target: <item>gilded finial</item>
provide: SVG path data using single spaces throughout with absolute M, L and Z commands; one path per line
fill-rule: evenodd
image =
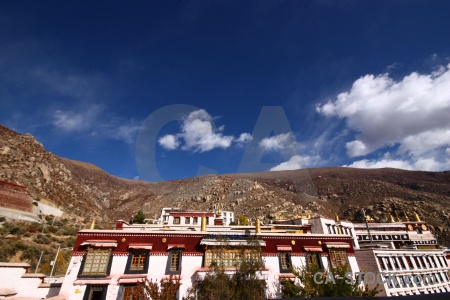
M 397 222 L 401 222 L 401 220 L 396 211 L 395 214 L 395 215 L 397 219 Z
M 404 214 L 406 222 L 410 221 L 409 220 L 409 217 L 407 215 L 405 211 Z
M 338 222 L 339 222 L 339 218 L 338 214 L 335 214 L 335 221 Z
M 201 218 L 201 231 L 206 231 L 206 224 L 207 222 L 206 217 L 204 214 Z
M 260 221 L 258 217 L 255 221 L 255 232 L 257 233 L 261 233 Z
M 94 217 L 91 224 L 90 229 L 95 229 L 95 217 Z
M 413 215 L 415 221 L 416 221 L 420 222 L 421 221 L 419 216 L 415 211 Z
M 389 219 L 391 223 L 395 223 L 395 221 L 394 217 L 390 214 L 389 215 Z

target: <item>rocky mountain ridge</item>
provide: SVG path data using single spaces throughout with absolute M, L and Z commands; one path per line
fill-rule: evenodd
M 154 183 L 117 178 L 90 164 L 59 157 L 49 152 L 30 134 L 20 134 L 0 125 L 0 179 L 26 186 L 32 199 L 46 199 L 52 202 L 66 213 L 79 218 L 87 224 L 95 217 L 100 227 L 108 228 L 119 218 L 128 219 L 141 208 L 150 217 L 160 213 L 161 207 L 178 207 L 186 209 L 211 209 L 219 204 L 224 210 L 233 210 L 235 214 L 261 218 L 265 222 L 278 218 L 290 218 L 304 214 L 332 216 L 336 214 L 353 221 L 362 221 L 361 207 L 377 221 L 388 221 L 389 214 L 405 218 L 404 214 L 411 216 L 414 210 L 433 227 L 441 242 L 448 243 L 449 236 L 450 171 L 442 172 L 424 172 L 393 169 L 376 169 L 328 168 L 244 174 L 212 175 Z

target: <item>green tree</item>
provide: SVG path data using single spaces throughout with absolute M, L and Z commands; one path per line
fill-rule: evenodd
M 250 225 L 250 223 L 248 217 L 249 216 L 242 215 L 238 217 L 238 224 L 241 225 Z
M 134 223 L 140 224 L 144 224 L 145 222 L 146 217 L 142 210 L 139 210 L 137 214 L 134 217 Z
M 349 269 L 346 267 L 333 268 L 332 270 L 322 270 L 316 266 L 307 269 L 307 268 L 303 266 L 301 267 L 292 268 L 292 272 L 298 280 L 294 281 L 286 280 L 282 280 L 282 286 L 283 298 L 293 298 L 297 297 L 302 298 L 327 297 L 373 297 L 379 292 L 378 285 L 371 290 L 366 284 L 363 288 L 357 278 L 351 278 L 348 273 Z

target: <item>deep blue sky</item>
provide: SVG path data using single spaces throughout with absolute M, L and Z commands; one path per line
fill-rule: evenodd
M 228 173 L 329 166 L 386 167 L 434 171 L 450 169 L 450 42 L 449 1 L 214 1 L 167 0 L 157 1 L 0 1 L 0 123 L 21 133 L 30 132 L 50 151 L 60 156 L 92 163 L 119 177 L 153 180 L 184 178 L 206 173 Z

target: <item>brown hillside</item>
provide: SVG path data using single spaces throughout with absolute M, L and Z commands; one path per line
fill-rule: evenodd
M 62 158 L 47 152 L 35 138 L 28 134 L 21 135 L 0 125 L 0 179 L 27 186 L 32 197 L 49 199 L 67 213 L 84 217 L 87 224 L 95 216 L 101 227 L 109 227 L 119 218 L 127 219 L 141 208 L 150 218 L 159 213 L 162 207 L 176 206 L 188 209 L 211 209 L 219 203 L 225 210 L 233 210 L 238 215 L 244 214 L 253 217 L 259 217 L 267 222 L 278 217 L 288 218 L 303 214 L 318 214 L 332 216 L 336 213 L 350 220 L 361 221 L 361 207 L 366 208 L 369 214 L 379 221 L 387 221 L 389 213 L 405 218 L 404 213 L 409 216 L 415 211 L 432 225 L 441 242 L 446 244 L 450 240 L 449 229 L 450 172 L 424 172 L 393 169 L 375 169 L 329 168 L 243 174 L 209 175 L 192 178 L 154 183 L 122 179 L 108 174 L 94 165 Z

